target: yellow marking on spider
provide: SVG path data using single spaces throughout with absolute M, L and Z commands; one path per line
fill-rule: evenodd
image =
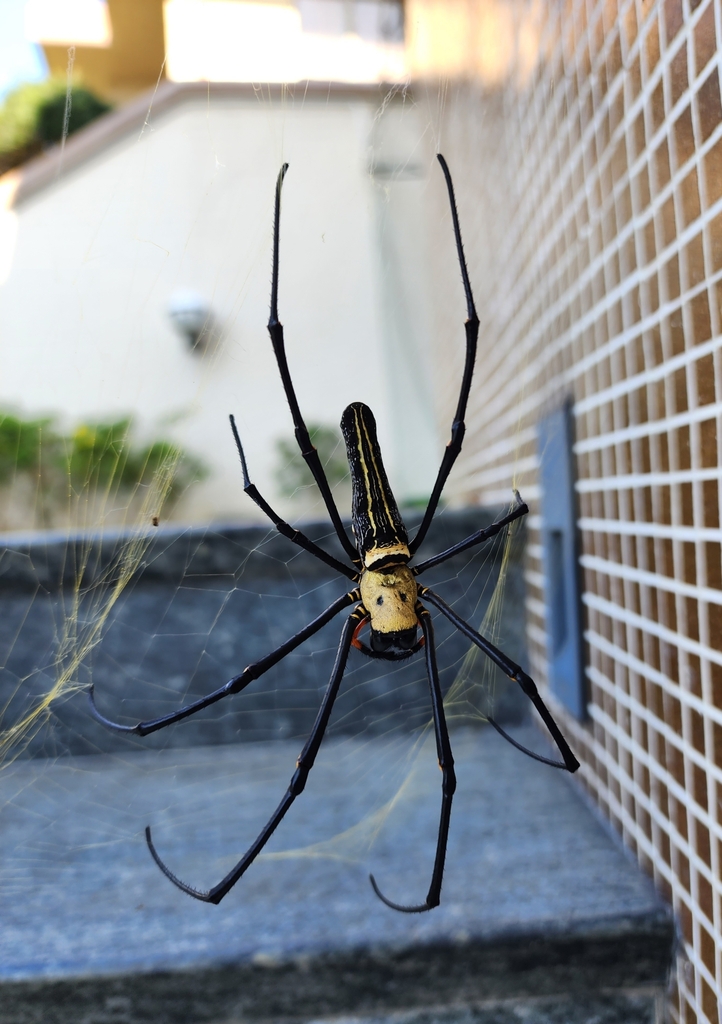
M 374 452 L 374 447 L 371 441 L 366 424 L 362 423 L 365 435 L 368 445 L 375 475 L 378 481 L 382 499 L 390 524 L 393 524 L 394 518 L 388 504 L 386 489 L 383 485 L 383 478 L 375 459 Z M 369 491 L 369 502 L 371 502 L 371 495 Z
M 373 568 L 375 562 L 383 558 L 388 560 L 393 556 L 397 557 L 399 561 L 407 561 L 410 557 L 410 553 L 408 545 L 400 542 L 398 544 L 371 548 L 366 553 L 364 561 L 365 568 L 369 570 Z
M 358 407 L 354 411 L 356 426 L 357 447 L 361 466 L 363 471 L 365 482 L 365 488 L 367 497 L 368 513 L 374 535 L 377 533 L 377 527 L 373 512 L 373 503 L 370 486 L 370 477 L 367 464 L 364 455 L 362 443 L 361 422 Z

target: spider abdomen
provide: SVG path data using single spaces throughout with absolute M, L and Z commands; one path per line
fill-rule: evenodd
M 346 408 L 341 419 L 341 428 L 346 446 L 352 481 L 352 523 L 356 544 L 365 568 L 378 570 L 384 567 L 408 562 L 410 555 L 407 533 L 385 471 L 377 437 L 375 417 L 369 407 L 362 403 L 353 403 Z

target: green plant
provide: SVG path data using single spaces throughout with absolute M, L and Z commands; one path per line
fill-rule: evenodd
M 49 452 L 52 460 L 57 454 L 58 436 L 52 428 L 50 419 L 24 420 L 12 414 L 0 412 L 0 483 L 5 482 L 19 472 L 39 472 L 41 464 L 41 459 L 44 449 Z
M 36 124 L 36 134 L 43 143 L 50 144 L 60 141 L 63 135 L 66 112 L 66 93 L 65 89 L 50 96 L 38 106 Z M 70 135 L 112 108 L 86 88 L 76 87 L 71 90 L 71 99 L 67 130 Z
M 146 445 L 135 444 L 132 435 L 132 421 L 128 418 L 105 422 L 80 424 L 67 437 L 60 433 L 49 418 L 25 420 L 14 414 L 0 412 L 0 483 L 5 483 L 25 473 L 37 477 L 42 496 L 48 498 L 67 496 L 68 484 L 75 493 L 105 489 L 130 493 L 140 485 L 150 483 L 161 470 L 171 472 L 171 492 L 177 492 L 205 475 L 205 469 L 199 460 L 183 452 L 181 448 L 166 440 L 157 440 Z
M 172 469 L 172 491 L 177 491 L 205 475 L 201 462 L 185 453 L 179 447 L 163 439 L 144 446 L 133 445 L 131 433 L 132 422 L 127 418 L 105 423 L 83 424 L 77 427 L 66 443 L 65 468 L 68 479 L 75 489 L 103 487 L 111 486 L 121 490 L 131 490 L 141 484 L 149 483 L 162 466 L 170 465 Z
M 313 478 L 299 450 L 295 439 L 281 438 L 276 441 L 276 465 L 275 476 L 280 492 L 287 497 L 294 496 L 300 489 L 313 485 Z M 309 424 L 309 433 L 312 443 L 316 447 L 331 487 L 349 477 L 349 470 L 343 442 L 339 432 L 334 427 L 318 424 Z
M 19 87 L 9 94 L 0 108 L 0 172 L 8 169 L 40 151 L 43 147 L 61 140 L 64 128 L 67 86 L 64 79 L 50 79 L 40 83 L 28 83 Z M 74 132 L 110 109 L 109 105 L 82 86 L 73 86 L 70 93 L 70 113 L 68 121 L 68 134 Z

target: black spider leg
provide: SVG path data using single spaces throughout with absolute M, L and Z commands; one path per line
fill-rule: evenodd
M 527 504 L 522 501 L 518 491 L 514 491 L 517 503 L 510 513 L 488 527 L 480 530 L 457 544 L 413 567 L 412 570 L 415 575 L 419 575 L 429 569 L 444 562 L 455 555 L 484 542 L 497 534 L 507 525 L 529 512 Z
M 203 902 L 218 904 L 248 869 L 271 837 L 298 795 L 304 790 L 309 773 L 313 766 L 324 735 L 346 666 L 354 630 L 365 613 L 357 608 L 348 618 L 343 628 L 332 673 L 310 736 L 297 761 L 297 766 L 287 791 L 274 813 L 255 841 L 234 868 L 215 886 L 208 891 L 199 891 L 178 879 L 161 860 L 152 842 L 150 826 L 146 828 L 146 838 L 149 849 L 158 866 L 169 879 L 185 893 Z
M 281 534 L 354 582 L 358 580 L 358 572 L 354 569 L 345 565 L 321 548 L 308 538 L 300 531 L 292 527 L 288 523 L 281 519 L 262 496 L 254 484 L 250 481 L 244 452 L 233 414 L 229 418 L 241 461 L 244 483 L 244 491 L 271 520 Z
M 518 683 L 523 691 L 531 700 L 554 740 L 563 758 L 561 762 L 544 757 L 524 747 L 507 734 L 491 717 L 487 715 L 488 720 L 497 731 L 514 746 L 534 759 L 557 768 L 565 769 L 571 773 L 575 772 L 580 765 L 542 699 L 533 680 L 527 673 L 490 642 L 482 636 L 460 617 L 440 597 L 427 587 L 419 586 L 419 595 L 432 604 L 448 618 L 454 626 L 488 656 L 509 678 Z
M 307 464 L 320 491 L 336 532 L 346 553 L 356 565 L 361 563 L 358 552 L 348 537 L 343 525 L 317 451 L 311 442 L 309 434 L 300 410 L 288 366 L 285 348 L 283 325 L 279 322 L 277 302 L 278 298 L 280 211 L 281 188 L 289 164 L 284 163 L 279 173 L 276 186 L 275 200 L 271 303 L 268 327 L 284 389 L 292 416 L 295 430 L 295 436 L 303 457 Z
M 425 537 L 434 515 L 448 476 L 460 452 L 464 438 L 466 409 L 475 365 L 479 325 L 464 254 L 452 179 L 446 162 L 442 154 L 437 154 L 447 185 L 457 251 L 467 306 L 467 319 L 465 323 L 466 345 L 465 364 L 459 398 L 451 432 L 451 438 L 446 448 L 432 493 L 421 524 L 409 546 L 412 556 L 419 547 Z
M 409 906 L 396 904 L 385 897 L 380 890 L 373 875 L 369 875 L 371 883 L 377 896 L 390 908 L 407 913 L 421 913 L 432 909 L 439 905 L 447 847 L 453 795 L 456 788 L 456 779 L 450 741 L 443 706 L 443 699 L 439 680 L 432 621 L 428 610 L 418 603 L 417 610 L 425 638 L 426 666 L 430 687 L 438 760 L 442 773 L 442 802 L 435 859 L 430 886 L 424 904 Z
M 98 710 L 94 701 L 94 687 L 90 686 L 89 699 L 93 716 L 105 726 L 120 732 L 144 736 L 184 719 L 228 696 L 239 692 L 267 671 L 318 631 L 344 609 L 361 599 L 359 591 L 355 590 L 344 595 L 327 608 L 323 613 L 268 655 L 247 667 L 240 675 L 233 678 L 214 692 L 168 715 L 152 720 L 140 722 L 133 726 L 122 725 L 105 718 Z

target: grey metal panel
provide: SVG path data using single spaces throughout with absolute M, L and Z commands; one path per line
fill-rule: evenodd
M 573 451 L 573 423 L 570 404 L 566 404 L 540 420 L 537 428 L 540 459 L 542 534 L 547 604 L 547 648 L 551 689 L 561 702 L 579 719 L 586 717 L 586 701 L 583 668 L 582 627 L 579 576 L 576 504 L 574 487 L 575 473 Z

